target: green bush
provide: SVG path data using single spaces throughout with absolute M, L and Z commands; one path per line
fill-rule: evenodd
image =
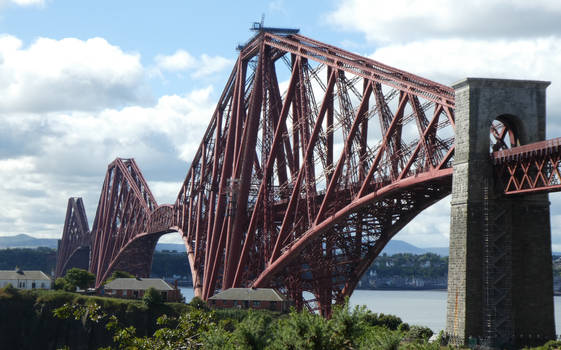
M 289 349 L 334 349 L 331 343 L 330 338 L 331 331 L 327 320 L 321 316 L 308 312 L 297 312 L 293 308 L 288 317 L 279 320 L 273 332 L 273 340 L 270 345 L 269 349 L 276 349 L 280 350 Z
M 541 346 L 532 348 L 524 348 L 524 350 L 556 350 L 561 349 L 561 341 L 557 340 L 551 340 Z
M 193 297 L 191 301 L 189 303 L 190 306 L 196 309 L 210 310 L 207 304 L 207 303 L 200 298 L 198 297 Z
M 400 317 L 392 315 L 386 315 L 382 313 L 378 314 L 374 313 L 369 313 L 366 317 L 365 321 L 371 326 L 381 326 L 386 328 L 390 330 L 397 330 L 399 326 L 403 323 Z
M 407 323 L 401 323 L 397 328 L 398 331 L 406 333 L 407 332 L 410 330 L 410 325 Z
M 18 289 L 14 287 L 13 286 L 11 283 L 8 283 L 7 285 L 0 289 L 0 297 L 8 299 L 11 298 L 18 293 Z
M 152 287 L 149 287 L 145 292 L 142 299 L 145 305 L 149 307 L 153 307 L 159 305 L 163 303 L 162 297 L 159 291 Z
M 84 290 L 92 286 L 95 281 L 95 275 L 85 270 L 77 268 L 72 268 L 67 271 L 64 278 L 70 285 L 78 287 Z
M 55 280 L 54 287 L 55 290 L 62 290 L 70 292 L 75 292 L 77 287 L 84 290 L 92 286 L 95 281 L 95 275 L 85 270 L 77 268 L 69 269 L 64 277 L 60 277 Z
M 378 329 L 378 331 L 372 331 L 366 334 L 366 336 L 360 341 L 358 349 L 363 350 L 377 349 L 378 350 L 398 350 L 402 341 L 403 337 L 402 333 L 389 331 L 386 329 Z
M 427 340 L 433 335 L 433 331 L 430 328 L 421 326 L 413 325 L 415 326 L 411 326 L 406 338 L 412 340 Z

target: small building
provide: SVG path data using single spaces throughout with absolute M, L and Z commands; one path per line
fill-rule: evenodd
M 155 278 L 117 278 L 105 284 L 102 293 L 107 296 L 129 299 L 141 299 L 144 295 L 145 291 L 150 288 L 153 288 L 160 292 L 163 301 L 170 302 L 177 302 L 183 300 L 180 291 L 177 286 L 173 286 L 161 279 Z
M 287 312 L 289 308 L 290 304 L 289 300 L 282 294 L 275 289 L 267 288 L 230 288 L 219 293 L 209 298 L 207 303 L 214 308 L 242 308 L 265 309 L 282 312 Z
M 31 290 L 29 289 L 51 289 L 52 285 L 51 278 L 41 271 L 36 270 L 30 271 L 25 271 L 17 267 L 13 270 L 0 270 L 0 287 L 2 288 L 10 284 L 15 288 Z

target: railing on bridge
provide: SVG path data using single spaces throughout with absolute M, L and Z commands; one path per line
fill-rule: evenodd
M 543 141 L 498 151 L 492 153 L 492 157 L 499 182 L 502 186 L 505 194 L 518 194 L 532 192 L 552 192 L 561 191 L 561 166 L 560 162 L 561 154 L 561 138 L 550 139 Z

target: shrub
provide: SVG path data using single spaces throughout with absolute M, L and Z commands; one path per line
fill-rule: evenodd
M 414 325 L 416 326 L 411 326 L 409 331 L 407 334 L 407 338 L 413 340 L 427 340 L 433 335 L 433 331 L 430 328 L 426 327 L 420 326 Z
M 69 292 L 75 292 L 76 290 L 76 286 L 68 282 L 65 278 L 61 277 L 60 277 L 55 280 L 54 287 L 55 290 L 61 290 Z
M 557 340 L 551 340 L 541 346 L 533 348 L 524 348 L 524 350 L 554 350 L 561 349 L 561 341 Z
M 359 349 L 367 349 L 394 350 L 398 350 L 403 337 L 401 333 L 397 332 L 393 332 L 386 330 L 378 330 L 380 331 L 370 332 L 364 337 L 359 345 Z
M 410 329 L 410 327 L 408 323 L 401 323 L 397 328 L 398 331 L 403 332 L 408 332 Z
M 163 303 L 161 295 L 155 288 L 151 287 L 145 291 L 142 301 L 143 300 L 144 304 L 148 306 L 148 307 L 152 307 L 157 305 L 161 305 Z
M 198 297 L 193 297 L 189 304 L 191 306 L 196 309 L 209 310 L 207 303 L 200 298 Z
M 390 330 L 397 330 L 399 326 L 403 323 L 400 317 L 392 315 L 386 315 L 382 313 L 378 314 L 374 313 L 370 313 L 365 317 L 365 321 L 371 326 L 381 326 L 386 328 Z
M 77 268 L 70 268 L 67 272 L 64 278 L 69 284 L 80 288 L 81 289 L 86 289 L 91 286 L 92 286 L 95 281 L 95 275 L 85 270 Z

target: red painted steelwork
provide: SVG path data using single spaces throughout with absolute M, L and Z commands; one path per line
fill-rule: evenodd
M 271 286 L 284 290 L 299 308 L 306 306 L 328 315 L 333 301 L 339 302 L 352 293 L 361 276 L 391 238 L 422 210 L 447 195 L 451 189 L 452 159 L 454 152 L 454 91 L 450 88 L 299 35 L 282 36 L 261 32 L 244 47 L 222 94 L 174 205 L 157 205 L 133 159 L 116 159 L 108 168 L 94 223 L 90 270 L 97 275 L 97 287 L 115 270 L 125 270 L 140 276 L 148 275 L 155 244 L 161 235 L 173 231 L 180 232 L 187 249 L 196 295 L 207 299 L 221 289 L 245 286 Z
M 82 198 L 69 198 L 68 203 L 65 222 L 62 237 L 58 244 L 57 255 L 57 261 L 55 269 L 55 277 L 63 277 L 67 269 L 73 267 L 88 269 L 89 259 L 89 254 L 91 243 L 91 238 L 86 214 L 83 203 Z
M 299 35 L 283 36 L 262 32 L 243 48 L 186 177 L 175 205 L 174 225 L 181 230 L 188 249 L 197 291 L 205 300 L 221 289 L 245 286 L 274 286 L 284 291 L 301 307 L 306 305 L 329 315 L 333 300 L 340 301 L 354 290 L 362 274 L 394 234 L 422 210 L 447 195 L 451 188 L 454 129 L 454 91 L 450 88 Z
M 131 244 L 140 233 L 147 232 L 150 214 L 157 206 L 156 202 L 151 193 L 141 173 L 133 159 L 118 159 L 109 164 L 103 186 L 92 230 L 93 238 L 90 262 L 90 271 L 96 274 L 96 286 L 100 286 L 103 281 L 109 276 L 118 258 L 123 261 L 126 257 L 121 254 L 126 246 Z M 147 242 L 141 247 L 137 247 L 140 243 L 135 244 L 137 253 L 145 251 L 149 255 L 145 258 L 140 255 L 131 256 L 120 269 L 135 273 L 141 277 L 146 277 L 150 270 L 151 258 L 157 238 L 155 242 Z
M 450 193 L 454 150 L 454 92 L 451 88 L 299 35 L 277 35 L 262 31 L 242 49 L 174 204 L 158 206 L 133 159 L 117 159 L 109 165 L 94 222 L 90 270 L 96 274 L 98 287 L 114 270 L 121 269 L 143 276 L 149 275 L 153 250 L 160 236 L 171 231 L 179 232 L 186 246 L 196 294 L 206 300 L 218 291 L 232 287 L 275 287 L 286 293 L 300 307 L 315 309 L 326 315 L 330 314 L 333 301 L 339 302 L 352 293 L 363 274 L 393 236 L 423 210 Z M 507 193 L 544 190 L 551 191 L 561 188 L 559 168 L 559 139 L 492 153 Z M 517 139 L 503 126 L 493 125 L 494 151 L 517 144 Z M 68 223 L 74 212 L 68 212 L 63 241 L 72 241 L 73 232 Z
M 560 162 L 561 154 L 561 138 L 552 139 L 494 152 L 492 158 L 495 165 L 496 174 L 500 182 L 503 186 L 505 194 L 517 194 L 529 192 L 552 192 L 561 191 L 561 166 Z

